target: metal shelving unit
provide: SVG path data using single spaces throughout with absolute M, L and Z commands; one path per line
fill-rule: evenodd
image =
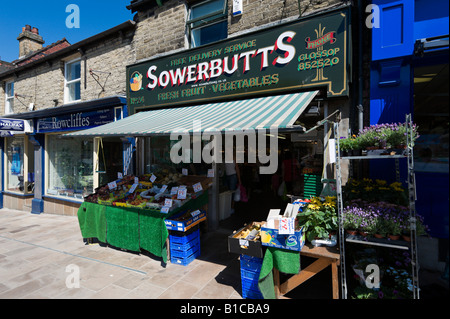
M 333 127 L 336 143 L 336 176 L 337 198 L 337 203 L 339 223 L 339 247 L 341 255 L 340 271 L 341 279 L 341 293 L 343 299 L 347 299 L 346 266 L 345 263 L 345 243 L 361 244 L 378 246 L 388 248 L 410 250 L 411 254 L 412 279 L 413 289 L 413 299 L 419 299 L 418 263 L 417 248 L 416 219 L 416 212 L 415 208 L 416 192 L 414 166 L 412 116 L 406 114 L 407 132 L 407 147 L 404 155 L 377 155 L 340 157 L 340 147 L 339 142 L 340 138 L 339 129 L 339 123 L 334 123 Z M 374 239 L 365 239 L 359 236 L 345 236 L 341 214 L 343 210 L 342 185 L 341 164 L 341 160 L 365 160 L 388 159 L 395 159 L 396 163 L 397 179 L 399 178 L 399 158 L 406 158 L 408 167 L 408 178 L 407 180 L 408 186 L 411 237 L 411 242 L 402 241 L 397 243 L 391 241 Z

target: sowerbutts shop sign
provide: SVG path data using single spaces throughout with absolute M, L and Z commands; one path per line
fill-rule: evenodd
M 239 37 L 156 59 L 150 60 L 136 64 L 127 67 L 127 95 L 130 114 L 149 108 L 186 104 L 210 102 L 217 100 L 233 99 L 255 95 L 278 93 L 325 86 L 329 97 L 348 96 L 348 80 L 347 67 L 349 63 L 349 7 L 339 10 L 315 16 Z

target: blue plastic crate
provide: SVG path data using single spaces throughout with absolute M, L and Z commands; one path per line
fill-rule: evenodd
M 182 244 L 183 243 L 172 242 L 171 240 L 170 245 L 170 249 L 173 250 L 177 250 L 184 251 L 189 249 L 199 244 L 200 240 L 200 239 L 198 236 L 186 243 Z
M 242 293 L 242 297 L 245 299 L 264 299 L 261 292 L 260 291 L 250 290 L 243 290 Z
M 200 235 L 200 231 L 198 228 L 197 230 L 185 236 L 179 236 L 169 235 L 169 239 L 171 244 L 173 243 L 180 244 L 186 244 L 188 243 L 197 237 L 201 236 Z
M 241 278 L 244 278 L 250 280 L 258 280 L 259 278 L 260 271 L 252 271 L 244 269 L 241 268 Z
M 197 244 L 188 249 L 184 250 L 180 250 L 170 249 L 170 255 L 174 257 L 180 258 L 184 258 L 189 256 L 200 249 L 200 245 L 198 241 Z
M 187 257 L 184 258 L 180 257 L 175 257 L 171 255 L 171 263 L 175 264 L 179 264 L 185 266 L 186 266 L 192 262 L 193 260 L 199 256 L 200 256 L 200 247 L 199 245 L 199 249 L 191 255 Z
M 261 268 L 263 259 L 262 258 L 254 257 L 242 254 L 241 256 L 240 254 L 240 261 L 241 269 L 249 270 L 260 273 L 259 272 Z

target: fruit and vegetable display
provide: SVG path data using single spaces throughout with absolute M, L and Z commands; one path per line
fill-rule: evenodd
M 146 174 L 138 176 L 128 175 L 97 188 L 93 194 L 86 196 L 84 200 L 87 202 L 105 205 L 123 207 L 132 207 L 144 209 L 161 210 L 163 207 L 169 211 L 182 205 L 189 200 L 196 197 L 200 192 L 198 186 L 200 182 L 201 190 L 209 187 L 211 181 L 207 177 L 201 176 L 186 176 L 171 170 L 164 169 L 150 174 Z M 193 187 L 197 184 L 196 188 Z

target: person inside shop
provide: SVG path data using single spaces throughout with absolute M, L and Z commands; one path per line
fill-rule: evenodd
M 295 180 L 299 178 L 300 166 L 300 165 L 296 158 L 294 158 L 291 152 L 287 151 L 284 155 L 284 159 L 282 163 L 282 177 L 286 187 L 286 193 L 289 194 L 293 194 L 293 183 Z
M 231 204 L 231 213 L 234 213 L 235 201 L 235 193 L 234 193 L 241 184 L 241 179 L 240 175 L 239 166 L 236 162 L 236 158 L 234 154 L 233 158 L 233 162 L 229 163 L 225 162 L 225 167 L 226 183 L 229 190 L 233 192 L 233 194 Z

